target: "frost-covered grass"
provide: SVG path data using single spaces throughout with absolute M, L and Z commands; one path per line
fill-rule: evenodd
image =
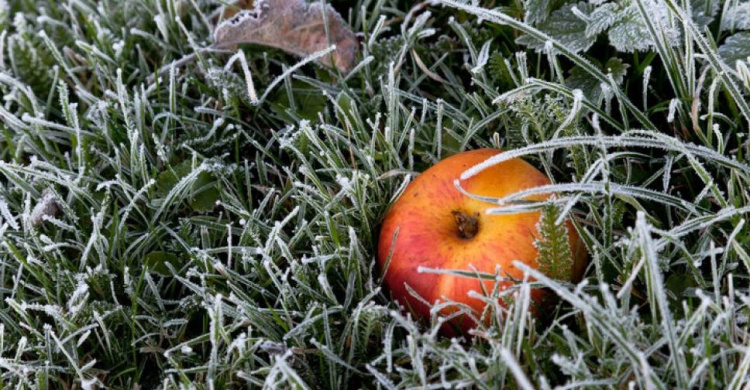
M 505 2 L 444 0 L 416 4 L 393 0 L 340 1 L 332 3 L 362 36 L 361 65 L 346 75 L 310 63 L 297 69 L 298 58 L 257 46 L 242 46 L 250 77 L 234 51 L 211 50 L 211 31 L 221 13 L 222 0 L 43 1 L 0 0 L 0 382 L 7 388 L 181 387 L 214 388 L 253 386 L 275 388 L 562 388 L 589 387 L 666 389 L 695 387 L 743 389 L 750 385 L 750 227 L 749 105 L 750 3 L 733 0 L 636 0 L 570 3 L 547 0 Z M 508 307 L 487 296 L 489 323 L 464 340 L 439 337 L 440 318 L 419 324 L 397 308 L 382 285 L 374 257 L 380 219 L 410 179 L 438 160 L 458 151 L 500 145 L 508 151 L 495 160 L 521 156 L 549 174 L 555 183 L 539 191 L 554 192 L 564 214 L 571 216 L 591 255 L 585 279 L 576 286 L 527 270 L 536 283 L 520 283 Z M 534 318 L 529 311 L 529 290 L 540 285 L 560 298 L 554 311 Z M 497 201 L 499 213 L 546 206 L 513 202 L 521 194 Z

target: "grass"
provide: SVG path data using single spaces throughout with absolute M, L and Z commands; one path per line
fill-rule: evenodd
M 247 386 L 277 388 L 647 388 L 747 388 L 750 384 L 750 237 L 747 219 L 750 209 L 748 62 L 729 63 L 724 55 L 745 27 L 733 17 L 744 5 L 730 1 L 627 0 L 612 7 L 619 21 L 584 36 L 576 19 L 558 32 L 564 1 L 437 1 L 419 4 L 394 0 L 332 2 L 362 38 L 361 65 L 347 75 L 313 64 L 294 67 L 301 59 L 259 46 L 241 46 L 258 96 L 249 96 L 247 81 L 234 51 L 207 51 L 222 2 L 211 0 L 56 1 L 0 0 L 0 325 L 0 376 L 3 388 L 226 388 Z M 439 160 L 456 152 L 489 146 L 507 149 L 494 161 L 521 156 L 547 173 L 555 183 L 539 191 L 555 193 L 561 215 L 572 215 L 591 256 L 585 279 L 575 286 L 527 269 L 536 282 L 519 284 L 512 304 L 500 307 L 497 297 L 487 297 L 489 325 L 478 327 L 473 338 L 449 339 L 437 335 L 442 319 L 418 322 L 397 308 L 382 285 L 374 255 L 380 220 L 409 180 Z M 543 286 L 559 298 L 554 311 L 535 317 L 529 311 L 530 288 Z M 498 213 L 549 206 L 512 203 L 525 194 L 515 194 Z M 625 32 L 650 48 L 638 52 L 623 46 Z M 578 3 L 584 20 L 594 9 Z

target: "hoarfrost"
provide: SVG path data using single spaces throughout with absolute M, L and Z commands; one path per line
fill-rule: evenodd
M 78 283 L 76 288 L 71 295 L 68 301 L 67 305 L 69 313 L 73 315 L 77 314 L 84 306 L 87 302 L 89 294 L 89 289 L 88 285 L 82 276 L 79 277 Z
M 674 121 L 675 115 L 676 110 L 680 100 L 675 98 L 670 101 L 667 120 L 670 124 Z
M 50 218 L 53 218 L 60 214 L 61 210 L 60 205 L 58 204 L 56 196 L 53 191 L 46 187 L 43 191 L 40 199 L 31 212 L 29 216 L 29 222 L 32 226 L 37 227 L 43 222 Z
M 750 30 L 750 1 L 728 1 L 727 3 L 733 4 L 733 6 L 723 13 L 721 27 L 722 31 L 731 30 Z
M 19 230 L 20 228 L 19 224 L 16 221 L 16 217 L 13 216 L 10 210 L 7 202 L 0 197 L 0 215 L 13 230 Z M 0 218 L 0 223 L 2 220 Z
M 550 36 L 573 52 L 580 52 L 588 49 L 595 43 L 595 37 L 587 34 L 587 22 L 581 19 L 578 15 L 590 13 L 593 9 L 592 5 L 582 2 L 575 4 L 566 4 L 561 8 L 553 12 L 551 16 L 544 22 L 538 24 L 537 28 Z M 524 35 L 516 41 L 538 51 L 542 50 L 546 42 L 540 40 L 529 35 Z M 575 6 L 576 12 L 572 11 Z
M 635 2 L 641 0 L 634 0 L 621 14 L 620 18 L 609 31 L 608 35 L 611 45 L 620 51 L 627 52 L 644 51 L 656 46 L 655 45 L 647 25 L 639 11 Z M 653 23 L 660 31 L 656 32 L 662 34 L 669 46 L 678 46 L 680 43 L 680 31 L 676 27 L 670 26 L 669 19 L 669 12 L 663 4 L 648 0 L 644 1 L 646 8 L 649 12 L 650 18 L 649 22 Z
M 478 56 L 476 66 L 470 70 L 474 74 L 479 74 L 483 70 L 489 59 L 489 53 L 491 42 L 491 40 L 487 40 L 482 47 Z

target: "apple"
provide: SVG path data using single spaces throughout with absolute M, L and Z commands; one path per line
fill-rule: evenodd
M 541 212 L 530 212 L 505 215 L 487 215 L 485 211 L 495 205 L 475 199 L 460 192 L 454 183 L 465 170 L 501 152 L 499 149 L 481 149 L 457 154 L 443 160 L 428 169 L 411 182 L 386 214 L 380 232 L 377 257 L 386 284 L 394 298 L 418 316 L 429 319 L 431 311 L 424 301 L 433 304 L 438 301 L 450 300 L 467 305 L 479 315 L 483 310 L 486 302 L 468 294 L 471 290 L 481 293 L 483 282 L 485 291 L 491 291 L 496 281 L 417 271 L 419 267 L 438 269 L 476 271 L 494 274 L 499 267 L 502 277 L 518 280 L 523 279 L 523 272 L 512 265 L 514 260 L 518 260 L 536 269 L 538 252 L 534 242 L 539 234 L 536 228 Z M 521 190 L 549 184 L 549 179 L 541 172 L 525 161 L 517 158 L 493 166 L 466 180 L 460 182 L 462 188 L 472 194 L 499 198 Z M 571 272 L 565 272 L 579 280 L 585 268 L 586 254 L 584 247 L 571 223 L 567 220 L 570 248 L 574 258 Z M 477 325 L 469 316 L 458 315 L 443 327 L 450 333 L 457 328 L 464 333 Z M 533 289 L 531 295 L 534 303 L 539 304 L 545 293 L 539 289 Z M 499 287 L 502 291 L 515 282 L 502 280 Z M 527 198 L 529 200 L 545 200 L 550 196 L 546 194 Z M 407 290 L 407 285 L 423 299 L 416 298 Z M 441 313 L 448 314 L 450 309 Z

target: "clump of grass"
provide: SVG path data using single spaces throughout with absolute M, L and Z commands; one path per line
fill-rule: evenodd
M 310 64 L 289 72 L 298 59 L 256 46 L 242 47 L 261 103 L 250 98 L 243 70 L 225 66 L 236 53 L 207 50 L 221 1 L 173 1 L 0 1 L 0 335 L 0 377 L 10 387 L 181 387 L 218 388 L 248 386 L 311 388 L 408 387 L 698 387 L 743 388 L 750 369 L 747 326 L 750 297 L 748 124 L 746 62 L 728 63 L 741 48 L 735 37 L 747 26 L 731 17 L 742 4 L 693 3 L 637 0 L 576 7 L 544 1 L 517 2 L 505 7 L 445 0 L 414 6 L 390 0 L 333 3 L 362 37 L 362 64 L 347 76 Z M 583 282 L 567 285 L 533 270 L 502 307 L 498 296 L 486 296 L 488 323 L 460 341 L 439 338 L 440 318 L 421 324 L 399 310 L 382 287 L 373 253 L 381 217 L 411 178 L 438 160 L 459 151 L 488 146 L 507 147 L 494 161 L 521 156 L 545 170 L 554 183 L 537 191 L 556 194 L 560 218 L 570 217 L 592 256 Z M 529 310 L 531 288 L 544 286 L 561 299 L 551 318 L 535 318 Z M 498 213 L 538 210 L 546 205 L 514 202 L 529 193 L 517 193 L 499 201 Z M 32 211 L 52 195 L 59 210 L 37 220 Z M 646 51 L 622 45 L 624 33 L 637 34 Z M 611 26 L 595 26 L 594 12 L 611 12 Z

